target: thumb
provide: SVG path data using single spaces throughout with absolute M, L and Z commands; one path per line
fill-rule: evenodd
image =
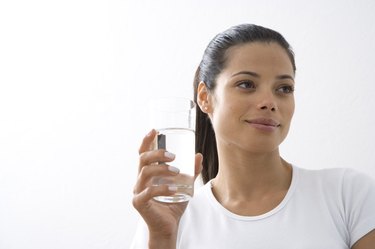
M 202 163 L 203 161 L 203 155 L 201 153 L 197 153 L 195 156 L 195 171 L 194 180 L 196 179 L 201 172 L 203 167 Z

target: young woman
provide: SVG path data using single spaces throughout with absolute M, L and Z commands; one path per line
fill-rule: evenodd
M 266 249 L 295 248 L 365 249 L 375 248 L 375 183 L 373 179 L 348 169 L 306 170 L 291 164 L 281 158 L 278 148 L 287 135 L 294 110 L 295 62 L 293 53 L 287 41 L 277 32 L 260 26 L 243 24 L 231 28 L 219 34 L 209 43 L 196 73 L 194 85 L 197 107 L 196 134 L 196 176 L 201 173 L 205 185 L 198 190 L 188 204 L 165 204 L 154 201 L 153 196 L 174 194 L 174 189 L 167 186 L 153 186 L 149 183 L 152 177 L 179 174 L 166 165 L 173 160 L 174 154 L 161 150 L 151 150 L 151 145 L 156 133 L 153 129 L 144 139 L 140 148 L 139 176 L 134 191 L 133 204 L 145 221 L 139 227 L 131 248 L 262 248 Z M 154 162 L 166 162 L 155 167 Z

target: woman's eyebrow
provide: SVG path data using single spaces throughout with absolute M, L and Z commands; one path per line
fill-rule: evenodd
M 234 74 L 231 75 L 231 77 L 234 77 L 238 75 L 243 74 L 251 75 L 251 76 L 259 78 L 260 77 L 259 74 L 255 73 L 256 72 L 246 71 L 242 71 L 238 72 Z
M 280 75 L 275 78 L 280 79 L 282 80 L 283 79 L 289 79 L 293 81 L 294 81 L 294 78 L 291 76 L 287 74 L 283 74 L 285 75 Z
M 254 72 L 250 71 L 241 71 L 236 73 L 235 73 L 230 76 L 233 77 L 234 77 L 238 75 L 243 74 L 249 75 L 257 78 L 260 78 L 260 75 Z M 276 76 L 277 79 L 289 79 L 294 81 L 294 79 L 291 75 L 285 74 L 281 75 Z

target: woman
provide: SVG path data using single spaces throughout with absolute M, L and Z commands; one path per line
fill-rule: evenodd
M 166 164 L 173 160 L 173 154 L 160 150 L 149 150 L 156 133 L 153 129 L 144 139 L 140 148 L 139 177 L 134 190 L 133 204 L 145 221 L 138 229 L 132 248 L 297 248 L 352 248 L 356 249 L 375 248 L 375 184 L 372 179 L 348 169 L 305 170 L 289 163 L 280 157 L 279 146 L 287 135 L 294 110 L 294 80 L 296 68 L 293 53 L 287 41 L 277 32 L 260 26 L 245 24 L 233 27 L 217 35 L 208 46 L 196 73 L 194 85 L 194 97 L 197 104 L 196 147 L 196 176 L 201 172 L 205 184 L 188 204 L 164 204 L 156 202 L 152 198 L 159 195 L 172 195 L 175 189 L 164 186 L 150 186 L 149 182 L 152 177 L 179 174 Z M 152 166 L 156 162 L 166 162 L 161 167 Z

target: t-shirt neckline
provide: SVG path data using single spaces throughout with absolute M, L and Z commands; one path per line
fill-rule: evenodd
M 293 194 L 297 184 L 299 177 L 299 170 L 297 166 L 292 165 L 292 176 L 291 183 L 287 192 L 285 196 L 281 202 L 273 209 L 263 214 L 254 216 L 244 216 L 236 214 L 230 211 L 220 204 L 217 200 L 213 194 L 212 189 L 212 180 L 209 181 L 205 186 L 205 192 L 208 198 L 210 203 L 212 206 L 223 214 L 233 219 L 245 221 L 253 221 L 267 218 L 277 213 L 282 209 L 283 209 Z

